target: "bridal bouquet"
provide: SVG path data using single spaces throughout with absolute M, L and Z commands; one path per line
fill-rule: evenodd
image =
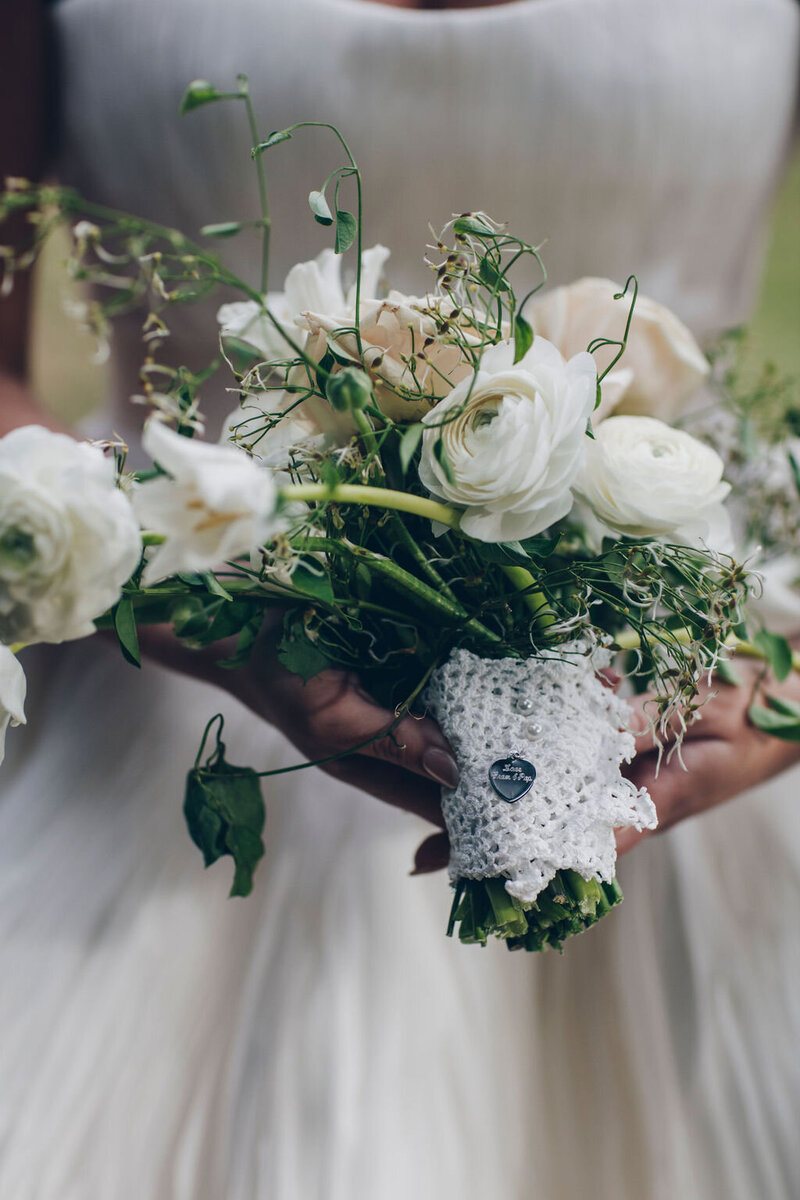
M 22 255 L 1 251 L 8 286 L 56 222 L 68 222 L 73 234 L 72 274 L 96 285 L 86 318 L 102 339 L 116 314 L 144 306 L 143 443 L 153 468 L 130 473 L 120 443 L 82 444 L 39 427 L 20 428 L 0 440 L 0 699 L 4 727 L 23 720 L 24 680 L 15 651 L 31 642 L 59 642 L 111 627 L 128 661 L 139 663 L 138 626 L 168 621 L 185 646 L 199 649 L 235 636 L 231 670 L 245 663 L 271 606 L 284 613 L 279 659 L 305 680 L 330 667 L 356 670 L 371 693 L 400 719 L 413 710 L 435 714 L 460 763 L 460 783 L 442 794 L 454 895 L 449 931 L 472 943 L 498 934 L 511 948 L 544 949 L 593 924 L 622 898 L 615 877 L 615 828 L 655 826 L 653 802 L 620 773 L 635 751 L 627 703 L 602 674 L 614 656 L 631 689 L 653 691 L 652 735 L 661 740 L 694 716 L 699 685 L 742 637 L 747 572 L 735 559 L 723 460 L 711 442 L 676 426 L 690 395 L 708 383 L 709 364 L 678 318 L 626 285 L 591 278 L 539 297 L 545 274 L 537 249 L 481 212 L 453 218 L 427 249 L 433 287 L 416 298 L 382 287 L 388 249 L 361 247 L 361 176 L 343 137 L 344 162 L 308 199 L 313 218 L 333 231 L 334 247 L 291 269 L 280 292 L 268 292 L 269 215 L 264 158 L 302 128 L 301 124 L 258 139 L 245 78 L 230 93 L 198 81 L 186 92 L 184 111 L 224 99 L 243 102 L 250 120 L 261 203 L 262 276 L 259 288 L 232 275 L 220 257 L 174 230 L 88 203 L 68 190 L 8 180 L 0 213 L 27 212 L 34 231 L 34 248 Z M 228 854 L 236 867 L 232 894 L 246 895 L 263 848 L 264 808 L 257 771 L 229 764 L 220 735 L 206 756 L 211 719 L 186 786 L 185 817 L 207 865 Z M 159 361 L 171 306 L 194 301 L 221 286 L 240 294 L 219 309 L 218 358 L 200 374 Z M 211 372 L 226 371 L 238 400 L 218 444 L 202 440 L 201 391 Z M 789 652 L 783 639 L 763 633 L 760 651 L 781 669 Z M 244 223 L 233 221 L 203 229 L 205 239 L 249 234 Z M 346 288 L 341 259 L 353 247 L 353 279 Z M 356 185 L 356 212 L 344 208 L 344 187 Z

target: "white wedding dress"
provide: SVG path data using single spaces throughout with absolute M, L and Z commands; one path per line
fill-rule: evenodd
M 148 664 L 138 673 L 100 640 L 29 653 L 29 727 L 11 733 L 0 802 L 0 1197 L 9 1200 L 539 1200 L 792 1200 L 800 1194 L 800 772 L 640 846 L 620 865 L 625 905 L 559 958 L 456 945 L 443 937 L 449 899 L 445 876 L 407 877 L 424 824 L 311 771 L 267 781 L 267 852 L 250 899 L 228 901 L 229 861 L 204 872 L 181 815 L 183 781 L 207 718 L 222 709 L 231 760 L 261 769 L 296 761 L 297 753 L 226 695 Z M 243 112 L 229 103 L 178 120 L 177 105 L 187 81 L 205 76 L 224 88 L 247 71 L 264 133 L 303 119 L 331 120 L 344 130 L 365 174 L 366 240 L 390 245 L 393 284 L 417 292 L 429 285 L 422 259 L 428 220 L 442 225 L 454 211 L 483 208 L 544 247 L 552 280 L 637 272 L 644 292 L 671 305 L 703 335 L 747 318 L 760 263 L 763 222 L 788 148 L 797 67 L 800 11 L 794 0 L 528 0 L 476 11 L 413 12 L 352 0 L 62 0 L 52 9 L 61 61 L 62 175 L 92 197 L 195 230 L 204 222 L 253 215 L 255 195 Z M 329 134 L 306 131 L 268 155 L 275 227 L 272 284 L 326 242 L 304 199 L 342 157 Z M 117 395 L 105 427 L 133 431 L 142 411 L 123 406 L 135 386 L 141 334 L 134 320 L 120 330 L 115 352 Z M 174 340 L 199 362 L 214 353 L 213 309 L 176 316 Z M 254 279 L 257 249 L 245 237 L 223 248 Z M 231 399 L 206 394 L 204 409 L 220 416 Z

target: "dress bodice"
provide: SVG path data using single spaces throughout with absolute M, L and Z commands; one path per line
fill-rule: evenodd
M 388 271 L 393 285 L 418 293 L 430 284 L 422 259 L 430 222 L 439 227 L 456 211 L 482 208 L 543 247 L 550 278 L 558 284 L 586 274 L 623 278 L 635 271 L 645 292 L 675 308 L 701 335 L 743 321 L 749 312 L 761 257 L 762 225 L 791 133 L 800 37 L 800 7 L 792 0 L 522 0 L 495 7 L 429 12 L 390 7 L 364 0 L 212 0 L 63 0 L 55 7 L 63 89 L 62 175 L 94 198 L 158 218 L 192 233 L 206 222 L 256 216 L 256 193 L 244 114 L 238 104 L 213 105 L 180 120 L 177 106 L 187 82 L 199 76 L 230 87 L 239 71 L 248 73 L 262 132 L 307 119 L 332 121 L 346 133 L 365 180 L 365 245 L 379 240 L 393 249 Z M 274 235 L 271 287 L 279 286 L 291 262 L 310 257 L 330 239 L 312 220 L 305 198 L 342 159 L 330 134 L 312 129 L 268 154 Z M 256 281 L 258 253 L 247 235 L 223 247 L 233 266 Z M 199 311 L 180 318 L 189 341 L 213 335 L 213 327 Z

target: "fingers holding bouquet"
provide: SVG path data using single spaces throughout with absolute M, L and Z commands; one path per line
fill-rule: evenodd
M 737 683 L 729 683 L 717 676 L 699 688 L 697 715 L 685 730 L 679 750 L 675 743 L 679 728 L 674 722 L 661 746 L 655 745 L 652 730 L 652 695 L 643 695 L 632 701 L 632 727 L 637 733 L 637 755 L 624 771 L 630 780 L 650 793 L 658 814 L 657 831 L 626 829 L 617 832 L 617 852 L 624 854 L 651 832 L 663 832 L 688 817 L 696 816 L 764 782 L 800 761 L 800 743 L 771 735 L 751 720 L 755 694 L 765 688 L 771 705 L 783 704 L 790 708 L 800 700 L 800 676 L 793 672 L 780 685 L 768 677 L 763 664 L 736 662 Z

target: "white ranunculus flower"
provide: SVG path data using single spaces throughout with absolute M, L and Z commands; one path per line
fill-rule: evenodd
M 341 277 L 342 256 L 327 248 L 313 260 L 297 264 L 288 272 L 282 292 L 269 293 L 266 298 L 267 306 L 298 346 L 303 349 L 309 332 L 302 315 L 311 312 L 333 317 L 338 325 L 352 323 L 355 303 L 355 287 L 345 293 Z M 296 357 L 294 350 L 265 315 L 255 301 L 242 301 L 222 305 L 216 316 L 223 332 L 237 337 L 249 343 L 262 354 L 265 362 L 277 362 Z M 383 267 L 390 253 L 384 246 L 376 245 L 362 253 L 362 298 L 370 298 L 376 296 Z
M 9 724 L 16 726 L 25 723 L 24 704 L 26 693 L 26 681 L 22 666 L 17 658 L 7 646 L 0 644 L 0 765 L 4 759 L 6 734 Z
M 689 330 L 670 310 L 640 293 L 635 307 L 627 346 L 618 366 L 602 383 L 603 403 L 594 418 L 595 425 L 612 411 L 654 416 L 670 422 L 680 414 L 688 397 L 702 384 L 709 372 L 709 364 Z M 630 294 L 619 300 L 613 299 L 622 289 L 612 281 L 600 278 L 584 278 L 570 285 L 558 288 L 531 302 L 525 311 L 536 332 L 554 343 L 565 357 L 584 349 L 597 337 L 621 339 L 629 311 Z M 604 369 L 617 351 L 616 346 L 598 350 L 595 355 L 599 371 Z
M 276 514 L 276 486 L 271 470 L 257 465 L 244 451 L 230 445 L 215 445 L 184 437 L 154 417 L 146 423 L 142 444 L 147 452 L 168 475 L 144 482 L 132 497 L 142 527 L 164 536 L 166 541 L 155 550 L 142 575 L 146 587 L 175 573 L 208 570 L 268 542 L 283 526 Z
M 431 401 L 414 397 L 428 395 L 440 399 L 473 370 L 458 345 L 441 341 L 434 318 L 425 310 L 441 302 L 433 298 L 421 299 L 393 291 L 383 300 L 362 301 L 359 328 L 363 353 L 363 365 L 373 379 L 376 403 L 387 416 L 398 421 L 416 420 L 431 409 Z M 306 351 L 315 359 L 320 360 L 328 348 L 328 337 L 336 328 L 354 324 L 354 309 L 345 316 L 340 313 L 331 315 L 310 311 L 303 317 L 310 333 Z M 344 334 L 336 338 L 337 348 L 358 364 L 358 346 L 355 334 Z M 414 362 L 413 372 L 407 364 Z
M 800 634 L 800 556 L 792 553 L 787 553 L 757 565 L 754 572 L 762 578 L 762 587 L 748 598 L 748 610 L 755 614 L 771 632 L 788 637 L 794 637 Z
M 115 466 L 102 450 L 37 425 L 15 429 L 0 440 L 0 638 L 5 642 L 61 642 L 94 633 L 94 621 L 119 599 L 122 586 L 137 567 L 142 550 L 139 530 L 129 499 L 117 488 Z
M 598 426 L 594 440 L 588 440 L 577 487 L 603 525 L 631 537 L 661 537 L 694 544 L 701 543 L 718 552 L 728 552 L 731 547 L 730 525 L 723 503 L 731 488 L 722 478 L 724 464 L 718 453 L 686 432 L 649 417 L 611 416 Z
M 469 536 L 488 542 L 511 541 L 536 535 L 568 513 L 573 504 L 572 487 L 581 462 L 587 423 L 595 401 L 596 369 L 592 356 L 581 352 L 566 363 L 557 349 L 544 339 L 536 336 L 528 353 L 514 366 L 514 342 L 502 342 L 485 352 L 473 386 L 471 377 L 462 381 L 423 420 L 428 428 L 424 431 L 419 477 L 432 494 L 465 509 L 460 528 Z M 435 454 L 435 444 L 440 437 L 454 481 L 450 482 Z

